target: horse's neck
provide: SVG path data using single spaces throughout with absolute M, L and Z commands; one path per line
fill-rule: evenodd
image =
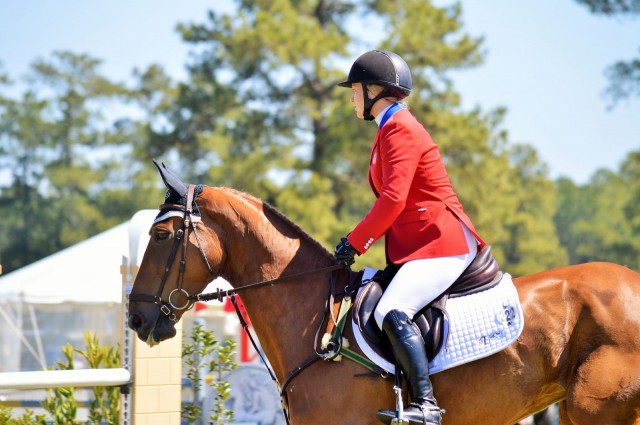
M 225 188 L 220 190 L 226 197 L 227 205 L 220 212 L 224 211 L 226 227 L 225 232 L 230 236 L 225 245 L 227 256 L 227 266 L 225 270 L 228 280 L 237 284 L 245 284 L 250 282 L 273 279 L 286 273 L 291 274 L 313 268 L 317 268 L 330 264 L 333 260 L 329 252 L 296 225 L 272 207 L 253 197 L 244 193 Z
M 268 280 L 275 280 L 273 285 L 244 291 L 240 295 L 263 347 L 275 369 L 281 372 L 290 367 L 290 362 L 300 362 L 300 355 L 282 350 L 300 342 L 306 357 L 311 353 L 313 336 L 318 321 L 323 309 L 329 281 L 328 273 L 313 273 L 334 263 L 331 254 L 278 212 L 255 199 L 230 191 L 228 214 L 225 229 L 228 237 L 226 249 L 227 261 L 224 277 L 236 288 Z M 283 277 L 309 272 L 302 278 L 288 280 L 279 280 Z

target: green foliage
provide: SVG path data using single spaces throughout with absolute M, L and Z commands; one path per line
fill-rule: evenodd
M 120 347 L 111 347 L 99 344 L 97 337 L 88 332 L 85 334 L 86 350 L 75 349 L 69 344 L 61 348 L 66 358 L 66 363 L 57 363 L 57 370 L 74 370 L 74 355 L 78 354 L 84 358 L 90 368 L 115 368 L 120 367 Z M 117 425 L 119 420 L 120 402 L 120 391 L 118 387 L 93 387 L 93 398 L 90 402 L 89 409 L 89 417 L 90 423 L 104 423 L 110 425 Z M 77 402 L 75 398 L 75 388 L 57 388 L 49 390 L 50 394 L 43 402 L 43 407 L 48 411 L 56 425 L 60 424 L 81 423 L 75 420 L 77 411 Z
M 640 13 L 640 2 L 637 0 L 575 0 L 579 3 L 586 5 L 592 13 L 595 13 L 608 15 Z
M 606 70 L 606 74 L 609 79 L 609 84 L 606 93 L 614 107 L 621 100 L 640 97 L 640 57 L 636 57 L 628 60 L 620 60 L 609 66 Z M 640 1 L 636 0 L 575 0 L 580 4 L 587 6 L 592 13 L 616 18 L 619 22 L 621 16 L 629 16 L 640 15 Z
M 556 207 L 555 188 L 553 184 L 546 176 L 546 167 L 537 158 L 535 151 L 527 146 L 515 146 L 510 153 L 512 162 L 517 166 L 509 175 L 510 181 L 514 189 L 510 194 L 510 199 L 515 205 L 503 222 L 507 238 L 501 246 L 507 248 L 501 253 L 504 257 L 503 268 L 515 276 L 524 275 L 567 264 L 567 255 L 565 249 L 560 245 L 552 219 Z
M 91 57 L 67 52 L 54 52 L 49 59 L 41 59 L 33 62 L 24 93 L 16 98 L 0 96 L 0 163 L 3 169 L 11 170 L 9 183 L 0 183 L 0 213 L 2 217 L 0 245 L 5 271 L 10 271 L 113 226 L 129 218 L 140 207 L 155 207 L 162 192 L 158 190 L 139 193 L 155 195 L 151 203 L 146 196 L 131 196 L 131 183 L 141 171 L 141 167 L 132 165 L 128 152 L 133 151 L 129 142 L 140 134 L 140 126 L 119 117 L 113 111 L 122 109 L 130 95 L 125 87 L 111 82 L 99 73 L 100 61 Z
M 237 368 L 234 358 L 236 345 L 234 340 L 227 340 L 221 343 L 215 338 L 213 332 L 205 330 L 201 324 L 195 324 L 190 336 L 191 343 L 184 343 L 182 355 L 184 363 L 188 366 L 187 377 L 191 383 L 194 394 L 194 400 L 198 400 L 203 386 L 203 381 L 208 385 L 212 386 L 216 394 L 215 402 L 208 423 L 212 425 L 221 425 L 226 424 L 233 420 L 233 412 L 225 407 L 225 403 L 231 394 L 230 382 L 224 380 L 225 375 L 230 371 Z M 183 403 L 182 417 L 190 423 L 195 423 L 202 420 L 202 414 L 201 407 L 196 404 Z
M 220 347 L 217 353 L 217 358 L 210 360 L 208 364 L 208 369 L 212 376 L 211 384 L 214 389 L 217 396 L 210 417 L 209 425 L 223 425 L 228 423 L 233 420 L 233 411 L 225 408 L 225 403 L 229 398 L 231 394 L 231 387 L 229 382 L 223 379 L 229 371 L 234 370 L 237 366 L 234 359 L 236 343 L 232 340 L 227 340 Z
M 77 402 L 75 396 L 75 387 L 61 387 L 48 390 L 48 395 L 43 402 L 42 406 L 48 413 L 54 425 L 61 425 L 78 424 L 82 422 L 76 420 L 77 408 Z M 74 370 L 74 350 L 70 343 L 61 348 L 67 362 L 57 362 L 56 370 Z
M 606 74 L 609 79 L 610 83 L 606 91 L 607 96 L 612 100 L 613 106 L 622 100 L 640 97 L 640 57 L 626 61 L 618 61 L 606 69 Z
M 232 393 L 229 382 L 224 380 L 225 376 L 237 367 L 234 359 L 236 346 L 234 340 L 227 340 L 220 344 L 213 333 L 204 329 L 201 325 L 195 324 L 190 337 L 191 343 L 183 344 L 183 358 L 188 368 L 187 376 L 194 389 L 194 399 L 198 399 L 203 383 L 212 387 L 217 395 L 208 423 L 212 425 L 221 425 L 229 423 L 233 417 L 233 412 L 225 407 L 225 403 Z M 116 387 L 93 387 L 93 399 L 89 403 L 88 422 L 83 422 L 76 419 L 78 407 L 75 388 L 70 387 L 48 389 L 48 394 L 42 405 L 49 415 L 38 415 L 27 409 L 21 417 L 12 417 L 11 410 L 0 406 L 0 424 L 13 425 L 49 425 L 96 424 L 115 425 L 119 424 L 120 406 L 120 389 Z M 56 370 L 74 370 L 74 358 L 77 354 L 85 360 L 89 368 L 120 368 L 120 348 L 100 344 L 96 336 L 87 331 L 85 335 L 86 349 L 74 349 L 69 343 L 61 348 L 66 361 L 56 363 Z M 202 419 L 201 407 L 194 404 L 183 404 L 183 418 L 193 424 Z
M 119 421 L 121 400 L 119 387 L 110 387 L 101 386 L 92 388 L 93 394 L 93 398 L 90 402 L 89 409 L 89 418 L 92 423 L 104 423 L 108 425 L 117 425 Z M 88 332 L 85 333 L 86 349 L 85 351 L 77 349 L 73 350 L 85 359 L 89 368 L 117 368 L 121 367 L 120 351 L 120 346 L 112 347 L 105 345 L 100 345 L 96 336 Z
M 11 413 L 11 409 L 0 406 L 0 424 L 7 425 L 49 425 L 45 415 L 36 415 L 34 412 L 27 409 L 21 416 L 17 417 L 13 417 Z
M 10 425 L 16 424 L 25 425 L 45 425 L 49 424 L 62 425 L 81 424 L 86 423 L 76 419 L 77 418 L 78 403 L 74 386 L 48 389 L 48 395 L 42 403 L 42 408 L 47 411 L 49 418 L 45 415 L 36 415 L 27 409 L 21 418 L 11 418 L 11 410 L 0 408 L 0 423 Z M 111 347 L 99 344 L 97 337 L 89 332 L 85 333 L 86 350 L 74 349 L 69 343 L 61 348 L 66 361 L 56 363 L 55 370 L 74 370 L 74 356 L 79 355 L 87 361 L 87 365 L 91 368 L 117 368 L 121 365 L 119 347 Z M 89 404 L 89 411 L 87 424 L 94 424 L 117 425 L 119 421 L 120 403 L 120 389 L 116 387 L 93 387 L 93 398 Z
M 558 184 L 559 191 L 558 204 L 555 220 L 559 238 L 570 254 L 569 260 L 573 264 L 591 261 L 611 261 L 639 270 L 640 266 L 640 205 L 640 150 L 628 154 L 626 160 L 622 163 L 618 172 L 602 170 L 593 175 L 587 185 L 579 186 L 566 179 L 560 180 Z

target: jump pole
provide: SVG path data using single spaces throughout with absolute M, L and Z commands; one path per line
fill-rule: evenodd
M 130 380 L 130 374 L 128 370 L 123 368 L 107 368 L 103 369 L 86 369 L 64 370 L 31 371 L 25 372 L 7 372 L 0 374 L 0 389 L 28 390 L 46 388 L 73 387 L 114 386 L 119 386 L 126 385 Z

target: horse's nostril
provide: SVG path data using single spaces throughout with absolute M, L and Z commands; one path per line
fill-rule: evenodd
M 134 330 L 139 330 L 142 326 L 143 322 L 141 317 L 139 315 L 135 314 L 130 314 L 128 322 L 129 327 Z

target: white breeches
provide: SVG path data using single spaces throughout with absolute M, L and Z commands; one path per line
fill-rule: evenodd
M 450 287 L 474 259 L 477 253 L 477 240 L 465 225 L 461 222 L 470 252 L 463 255 L 413 260 L 406 263 L 401 267 L 382 296 L 374 312 L 374 317 L 379 328 L 382 329 L 382 323 L 385 316 L 392 310 L 398 310 L 402 311 L 412 318 L 423 308 Z

